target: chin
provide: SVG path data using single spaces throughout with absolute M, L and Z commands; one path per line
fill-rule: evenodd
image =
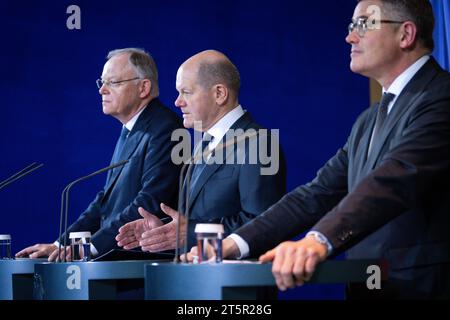
M 193 128 L 193 123 L 191 121 L 183 120 L 183 126 L 186 128 Z

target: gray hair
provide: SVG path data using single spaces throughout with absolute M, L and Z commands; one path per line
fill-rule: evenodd
M 135 69 L 139 77 L 143 79 L 149 79 L 151 82 L 151 90 L 150 94 L 155 97 L 159 96 L 158 73 L 157 67 L 155 62 L 151 55 L 142 49 L 136 48 L 124 48 L 122 49 L 116 49 L 109 52 L 107 56 L 107 60 L 115 56 L 123 54 L 129 54 L 129 62 L 131 66 Z
M 205 88 L 210 88 L 214 85 L 220 83 L 224 83 L 235 95 L 235 97 L 238 97 L 240 88 L 240 75 L 238 70 L 234 64 L 230 60 L 226 59 L 220 59 L 213 61 L 204 61 L 199 64 L 198 73 L 198 83 Z

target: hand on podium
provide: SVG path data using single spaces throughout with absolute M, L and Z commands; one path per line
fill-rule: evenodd
M 259 257 L 259 261 L 264 262 L 268 262 L 273 261 L 272 272 L 276 281 L 278 288 L 283 291 L 289 288 L 302 285 L 311 278 L 318 264 L 326 259 L 327 255 L 327 249 L 326 245 L 319 243 L 312 236 L 308 236 L 298 241 L 287 241 L 268 251 Z
M 15 257 L 17 258 L 21 258 L 28 257 L 32 259 L 43 257 L 48 257 L 57 249 L 56 245 L 48 243 L 49 244 L 36 244 L 32 246 L 26 248 L 16 253 Z

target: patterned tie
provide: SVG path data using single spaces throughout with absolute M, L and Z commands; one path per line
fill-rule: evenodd
M 203 158 L 205 158 L 203 154 L 206 148 L 209 144 L 214 138 L 213 136 L 207 133 L 205 133 L 202 139 L 201 144 L 201 151 L 199 148 L 195 155 L 195 159 L 194 166 L 192 170 L 192 174 L 191 174 L 189 190 L 192 192 L 193 188 L 206 165 L 207 160 Z
M 371 139 L 369 146 L 369 150 L 368 155 L 369 153 L 369 156 L 373 146 L 380 137 L 380 133 L 383 125 L 387 116 L 388 107 L 390 103 L 394 98 L 395 96 L 396 95 L 388 92 L 385 92 L 383 95 L 378 107 L 377 115 L 375 124 Z

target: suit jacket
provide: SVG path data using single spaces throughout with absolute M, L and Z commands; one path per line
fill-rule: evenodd
M 311 182 L 294 190 L 253 222 L 236 232 L 249 242 L 252 255 L 257 255 L 310 228 L 322 232 L 330 241 L 336 254 L 348 249 L 347 257 L 353 259 L 374 258 L 387 260 L 389 267 L 389 282 L 402 281 L 428 297 L 450 297 L 450 186 L 450 76 L 431 58 L 415 75 L 400 94 L 381 131 L 381 137 L 373 146 L 372 153 L 367 157 L 368 148 L 377 113 L 377 105 L 363 112 L 354 125 L 347 142 L 318 172 L 316 178 Z M 405 290 L 399 289 L 394 295 L 398 297 L 407 296 Z
M 160 217 L 165 217 L 160 208 L 161 201 L 175 207 L 177 202 L 179 167 L 171 161 L 171 151 L 175 143 L 171 139 L 172 131 L 182 127 L 181 121 L 177 115 L 166 107 L 157 99 L 153 99 L 140 115 L 128 137 L 119 159 L 122 160 L 126 159 L 130 160 L 126 165 L 110 171 L 105 185 L 86 210 L 68 229 L 68 232 L 77 231 L 92 231 L 92 242 L 100 254 L 104 253 L 113 248 L 117 248 L 115 238 L 121 225 L 140 218 L 137 208 L 141 206 Z
M 279 169 L 274 175 L 261 175 L 261 168 L 270 166 L 262 164 L 260 160 L 251 162 L 249 156 L 257 144 L 234 143 L 231 147 L 221 148 L 226 141 L 227 134 L 221 142 L 214 150 L 216 154 L 223 151 L 223 163 L 213 163 L 213 158 L 209 159 L 209 163 L 205 167 L 189 194 L 189 220 L 188 231 L 189 237 L 188 244 L 189 248 L 196 243 L 194 230 L 196 223 L 222 223 L 225 229 L 225 233 L 228 234 L 258 215 L 281 198 L 286 191 L 286 165 L 281 149 L 279 149 Z M 231 126 L 230 130 L 242 129 L 247 132 L 263 128 L 255 123 L 247 111 Z M 269 149 L 271 141 L 270 136 L 257 135 L 252 141 L 258 143 L 267 138 Z M 181 212 L 186 213 L 185 197 L 181 197 Z M 186 195 L 186 185 L 182 194 Z

